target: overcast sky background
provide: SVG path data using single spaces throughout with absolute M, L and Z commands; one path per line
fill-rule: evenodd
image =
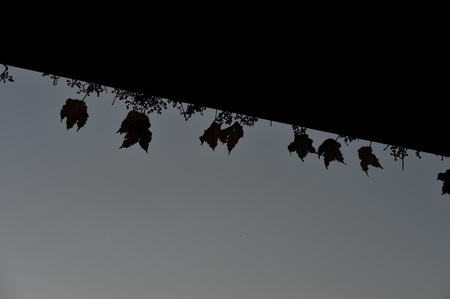
M 295 137 L 291 126 L 261 119 L 252 127 L 244 127 L 244 136 L 229 155 L 225 145 L 219 143 L 214 151 L 206 144 L 201 145 L 199 138 L 214 119 L 215 110 L 209 110 L 186 121 L 177 110 L 170 107 L 160 115 L 149 115 L 153 137 L 147 153 L 137 145 L 119 149 L 124 136 L 116 133 L 127 112 L 123 102 L 112 103 L 113 93 L 87 97 L 89 118 L 84 128 L 67 130 L 58 113 L 67 98 L 83 98 L 61 80 L 57 86 L 40 73 L 9 67 L 15 82 L 0 84 L 0 299 L 300 299 L 450 299 L 450 195 L 441 195 L 442 181 L 437 181 L 437 174 L 450 168 L 448 160 L 424 152 L 419 160 L 410 150 L 402 172 L 401 161 L 395 161 L 383 144 L 371 143 L 383 169 L 369 167 L 369 177 L 361 169 L 356 149 L 370 143 L 360 139 L 342 147 L 345 164 L 333 161 L 326 170 L 323 160 L 310 153 L 303 162 L 286 148 Z M 327 138 L 336 139 L 336 135 L 307 129 L 316 149 Z

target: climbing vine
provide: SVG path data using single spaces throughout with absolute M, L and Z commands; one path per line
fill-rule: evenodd
M 117 101 L 123 101 L 129 111 L 116 133 L 125 135 L 120 148 L 127 148 L 135 144 L 139 144 L 141 148 L 147 152 L 152 138 L 152 133 L 149 129 L 151 125 L 149 115 L 153 113 L 160 114 L 170 106 L 179 110 L 180 114 L 186 121 L 196 114 L 202 115 L 207 107 L 163 98 L 116 88 L 112 88 L 111 93 L 115 95 L 112 105 Z M 209 127 L 199 136 L 200 144 L 206 143 L 213 151 L 220 142 L 227 146 L 229 155 L 244 135 L 244 126 L 251 127 L 258 121 L 257 117 L 250 116 L 227 111 L 216 110 L 215 116 Z M 358 139 L 350 136 L 339 135 L 334 139 L 328 138 L 321 143 L 317 149 L 313 146 L 313 141 L 306 132 L 308 128 L 293 125 L 294 140 L 286 146 L 290 154 L 295 152 L 303 163 L 308 154 L 313 154 L 323 159 L 326 168 L 334 161 L 339 162 L 346 165 L 341 149 L 340 138 L 346 145 Z M 93 94 L 98 97 L 104 93 L 109 92 L 109 88 L 95 83 L 85 82 L 74 79 L 66 79 L 66 83 L 69 87 L 77 89 L 77 94 L 82 95 L 81 99 L 67 98 L 60 111 L 61 121 L 66 120 L 66 130 L 72 129 L 76 125 L 78 131 L 86 125 L 89 117 L 87 105 L 85 99 Z M 359 148 L 357 152 L 360 162 L 361 169 L 368 175 L 369 166 L 383 169 L 370 144 Z M 407 148 L 394 145 L 387 145 L 383 150 L 389 150 L 395 161 L 401 160 L 402 171 L 404 169 L 404 162 L 409 153 Z M 442 194 L 450 194 L 450 169 L 445 172 L 437 174 L 437 180 L 443 181 Z M 4 69 L 0 75 L 0 81 L 4 83 L 9 82 L 14 82 L 13 76 L 9 74 L 9 69 L 7 65 L 3 64 Z M 58 84 L 62 77 L 44 73 L 42 77 L 49 77 L 54 85 Z M 420 152 L 416 150 L 415 155 L 420 159 Z

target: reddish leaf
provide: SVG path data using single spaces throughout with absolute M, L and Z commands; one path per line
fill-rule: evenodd
M 235 146 L 238 142 L 240 138 L 242 138 L 244 134 L 242 125 L 241 125 L 237 122 L 234 123 L 234 124 L 222 130 L 221 131 L 219 135 L 219 139 L 222 143 L 226 143 L 227 145 L 229 155 L 231 151 Z
M 327 139 L 319 146 L 318 150 L 318 154 L 319 158 L 323 155 L 326 168 L 328 168 L 330 162 L 335 160 L 345 164 L 343 156 L 340 150 L 341 144 L 335 140 L 330 138 L 328 139 Z
M 80 100 L 68 98 L 60 111 L 61 121 L 66 117 L 66 126 L 67 130 L 73 128 L 74 125 L 77 124 L 77 131 L 86 124 L 88 118 L 87 107 L 85 102 Z
M 371 165 L 375 167 L 383 168 L 379 162 L 377 157 L 373 154 L 371 146 L 363 146 L 358 150 L 358 154 L 361 161 L 360 164 L 361 165 L 363 172 L 364 170 L 368 176 L 368 166 Z
M 442 195 L 445 194 L 450 194 L 450 169 L 449 169 L 444 173 L 438 173 L 438 175 L 437 179 L 442 181 L 444 182 L 442 188 Z
M 127 148 L 136 143 L 138 143 L 147 153 L 148 151 L 149 144 L 152 138 L 152 134 L 149 130 L 151 125 L 149 119 L 147 115 L 134 110 L 133 110 L 128 113 L 126 118 L 122 121 L 121 126 L 116 133 L 125 134 L 123 142 L 120 148 Z
M 205 141 L 213 150 L 217 147 L 219 137 L 221 133 L 221 124 L 214 121 L 213 121 L 209 128 L 205 130 L 203 135 L 199 137 L 202 145 Z
M 306 134 L 295 134 L 294 141 L 289 144 L 288 147 L 289 152 L 291 153 L 295 151 L 301 160 L 304 161 L 303 158 L 309 153 L 316 153 L 316 149 L 312 146 L 313 140 L 309 138 L 310 137 Z

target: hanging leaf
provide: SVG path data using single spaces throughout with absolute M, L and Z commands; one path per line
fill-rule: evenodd
M 73 128 L 74 125 L 77 124 L 77 131 L 86 124 L 88 118 L 87 107 L 85 102 L 80 100 L 68 98 L 60 111 L 61 121 L 66 117 L 66 126 L 67 130 Z
M 313 141 L 314 140 L 310 139 L 308 135 L 304 133 L 299 134 L 295 133 L 294 141 L 289 144 L 288 147 L 289 152 L 291 153 L 295 151 L 300 159 L 304 162 L 303 158 L 309 153 L 316 153 L 316 149 L 312 146 Z
M 222 143 L 227 144 L 228 151 L 229 155 L 231 151 L 235 146 L 241 137 L 243 137 L 243 127 L 237 121 L 232 125 L 224 129 L 221 129 L 221 123 L 217 122 L 218 121 L 213 121 L 209 128 L 205 130 L 203 135 L 199 137 L 202 145 L 205 141 L 213 150 L 217 147 L 219 139 Z
M 126 118 L 122 121 L 121 126 L 116 133 L 125 134 L 123 142 L 120 148 L 127 148 L 136 143 L 140 143 L 139 144 L 147 153 L 148 151 L 149 144 L 152 138 L 152 134 L 149 130 L 150 126 L 150 122 L 148 117 L 146 114 L 133 110 L 127 114 Z
M 363 172 L 364 170 L 368 176 L 368 166 L 371 165 L 375 167 L 383 168 L 379 162 L 377 157 L 373 154 L 371 146 L 363 146 L 358 150 L 358 154 L 361 161 L 360 164 L 361 165 Z
M 226 143 L 227 145 L 229 155 L 231 151 L 235 146 L 238 142 L 240 138 L 242 138 L 244 134 L 242 125 L 241 125 L 236 121 L 234 124 L 220 131 L 219 135 L 219 139 L 222 143 Z
M 442 188 L 442 195 L 445 194 L 450 194 L 450 169 L 449 169 L 444 173 L 438 173 L 438 175 L 437 179 L 442 181 L 444 182 Z
M 209 128 L 205 130 L 203 135 L 199 137 L 202 145 L 205 141 L 214 151 L 218 143 L 218 140 L 221 134 L 221 124 L 215 121 L 213 121 Z
M 319 146 L 318 150 L 318 154 L 319 158 L 323 155 L 326 168 L 328 168 L 330 162 L 335 160 L 345 164 L 343 156 L 340 150 L 341 144 L 335 140 L 330 138 L 328 139 L 327 139 Z

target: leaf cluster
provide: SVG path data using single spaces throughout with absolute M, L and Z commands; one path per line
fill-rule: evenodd
M 325 166 L 327 169 L 331 161 L 337 161 L 345 164 L 344 161 L 343 155 L 340 149 L 341 148 L 341 144 L 335 140 L 330 138 L 325 140 L 319 147 L 317 151 L 313 145 L 313 140 L 309 138 L 308 134 L 305 133 L 305 129 L 299 129 L 299 127 L 293 127 L 294 131 L 294 140 L 288 146 L 289 153 L 296 152 L 298 156 L 303 162 L 308 153 L 318 154 L 319 158 L 323 155 Z M 368 166 L 370 165 L 376 167 L 382 168 L 376 156 L 373 154 L 371 146 L 363 146 L 358 150 L 358 154 L 361 161 L 360 164 L 363 170 L 368 176 Z
M 102 92 L 107 92 L 107 88 L 104 86 L 100 84 L 95 83 L 85 82 L 79 80 L 73 79 L 67 79 L 66 81 L 68 86 L 74 88 L 74 87 L 78 88 L 77 94 L 83 94 L 86 96 L 85 97 L 90 95 L 95 92 L 98 98 Z
M 222 111 L 218 113 L 219 114 L 215 117 L 215 121 L 219 123 L 224 124 L 230 125 L 234 122 L 238 122 L 241 124 L 248 126 L 254 126 L 254 125 L 258 120 L 258 118 L 241 114 L 237 114 L 227 111 Z
M 221 129 L 221 124 L 214 120 L 210 125 L 199 138 L 202 145 L 205 141 L 213 150 L 217 147 L 219 141 L 227 145 L 229 155 L 231 151 L 242 137 L 244 134 L 242 125 L 237 122 L 237 121 L 227 128 Z
M 123 121 L 120 128 L 116 133 L 125 134 L 121 148 L 126 148 L 138 142 L 147 153 L 152 134 L 149 130 L 150 124 L 147 114 L 154 112 L 161 114 L 170 102 L 173 107 L 179 109 L 182 116 L 187 120 L 197 113 L 202 114 L 206 107 L 193 104 L 184 104 L 180 102 L 123 90 L 115 89 L 116 99 L 124 100 L 127 108 L 131 110 Z M 226 111 L 221 111 L 209 127 L 200 138 L 201 144 L 206 143 L 214 150 L 217 146 L 219 141 L 227 145 L 229 154 L 243 136 L 243 129 L 242 125 L 253 126 L 259 118 L 240 114 L 236 114 Z M 336 140 L 330 138 L 325 140 L 316 151 L 312 141 L 306 133 L 306 127 L 292 126 L 295 134 L 294 141 L 287 146 L 290 153 L 295 152 L 303 162 L 308 153 L 317 154 L 319 158 L 323 157 L 326 169 L 333 160 L 345 164 L 341 149 L 341 144 Z M 68 99 L 60 112 L 61 121 L 66 118 L 66 126 L 68 130 L 76 124 L 78 127 L 77 131 L 86 124 L 88 118 L 87 107 L 84 100 Z M 358 149 L 361 169 L 368 175 L 369 166 L 383 168 L 378 159 L 373 153 L 371 146 L 364 146 Z M 85 97 L 95 92 L 98 97 L 101 92 L 106 92 L 106 87 L 97 84 L 87 83 L 76 80 L 67 80 L 68 85 L 79 89 L 78 93 L 85 93 Z M 405 157 L 408 156 L 407 149 L 399 146 L 388 145 L 385 149 L 390 148 L 394 160 L 401 159 L 403 170 Z M 450 169 L 443 173 L 439 173 L 437 179 L 443 181 L 442 194 L 450 194 Z M 13 77 L 8 74 L 8 69 L 5 65 L 5 70 L 0 76 L 0 82 L 13 81 Z M 339 135 L 338 138 L 343 138 L 346 145 L 357 138 Z M 55 75 L 43 74 L 43 76 L 50 76 L 53 80 L 53 85 L 56 85 L 60 77 Z M 416 150 L 416 156 L 421 159 L 420 152 Z M 223 129 L 221 127 L 223 123 L 230 126 Z
M 127 109 L 132 110 L 139 111 L 148 114 L 155 112 L 158 114 L 161 114 L 163 110 L 167 109 L 167 101 L 160 97 L 155 96 L 151 96 L 143 93 L 137 92 L 132 92 L 120 89 L 114 89 L 111 93 L 115 93 L 115 97 L 114 102 L 116 99 L 124 101 Z
M 182 102 L 172 100 L 168 100 L 168 103 L 171 103 L 173 108 L 178 108 L 176 109 L 180 110 L 180 114 L 183 116 L 186 121 L 190 118 L 196 113 L 200 113 L 200 115 L 203 115 L 203 111 L 207 109 L 205 108 L 207 107 L 195 104 L 186 104 L 186 108 L 184 107 L 184 103 Z

